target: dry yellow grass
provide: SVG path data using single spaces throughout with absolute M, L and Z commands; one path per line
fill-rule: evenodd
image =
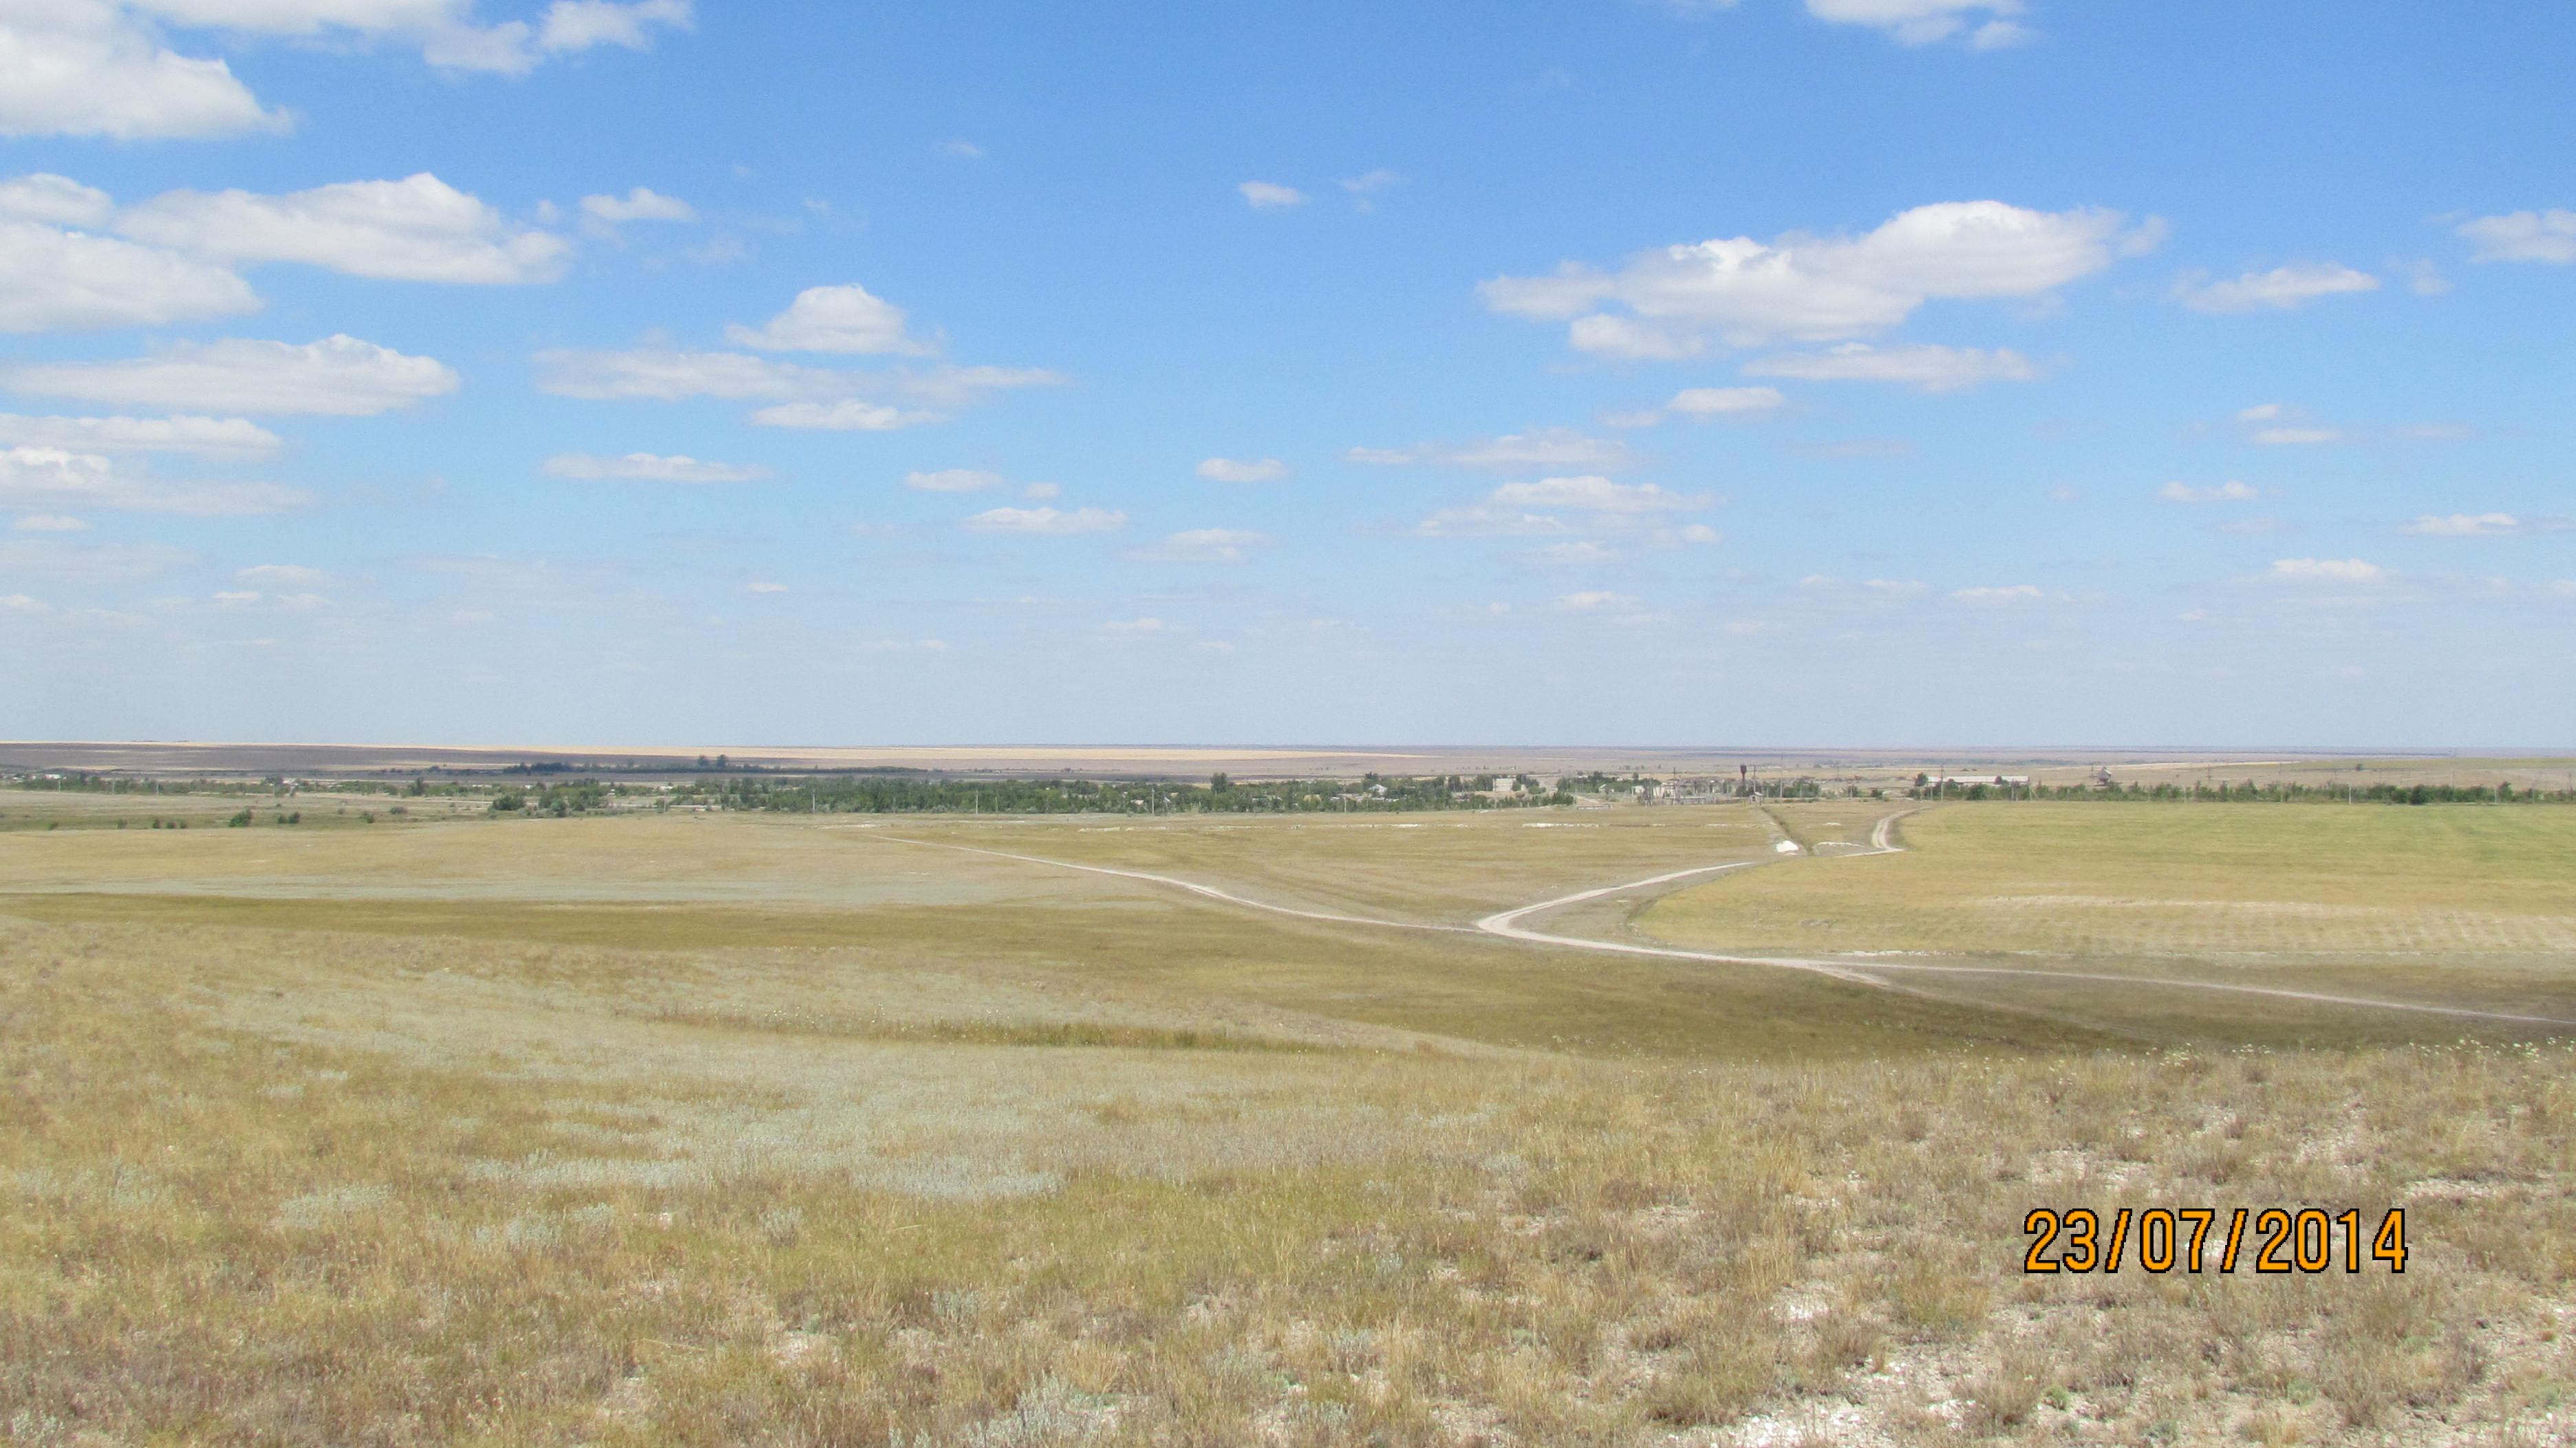
M 73 870 L 48 853 L 51 889 L 0 902 L 0 1224 L 0 1434 L 25 1444 L 1358 1444 L 2565 1441 L 2576 1220 L 2566 1188 L 2576 1100 L 2563 1047 L 2094 1050 L 2111 1036 L 1772 972 L 1602 960 L 1466 937 L 1280 921 L 1109 882 L 759 822 L 570 821 L 416 830 L 462 898 L 387 897 L 402 872 L 365 853 L 260 876 L 216 833 L 197 893 L 135 886 L 191 878 L 168 839 Z M 1428 920 L 1697 860 L 1697 835 L 1284 833 L 1271 841 L 1067 830 L 1062 851 L 1342 908 L 1407 909 L 1400 877 L 1418 872 Z M 2022 1276 L 2021 1214 L 2031 1205 L 2408 1205 L 2416 1251 L 2405 1276 Z M 865 893 L 909 870 L 968 903 L 892 902 Z M 1772 825 L 1713 813 L 1684 827 L 1766 849 Z M 580 882 L 612 868 L 660 904 L 618 907 Z M 1886 859 L 1793 862 L 1755 880 L 1852 874 Z M 1849 816 L 1779 816 L 1812 843 Z

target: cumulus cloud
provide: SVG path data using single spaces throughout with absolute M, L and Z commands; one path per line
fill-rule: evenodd
M 1487 501 L 1500 507 L 1520 509 L 1559 508 L 1596 513 L 1629 514 L 1704 509 L 1713 505 L 1714 500 L 1706 495 L 1684 496 L 1671 493 L 1652 483 L 1623 485 L 1602 476 L 1549 477 L 1535 482 L 1509 483 L 1497 488 Z
M 554 350 L 537 353 L 534 359 L 540 367 L 539 388 L 551 394 L 588 400 L 679 400 L 698 396 L 737 400 L 773 400 L 846 394 L 875 380 L 734 353 L 641 349 L 617 352 Z
M 2359 559 L 2284 558 L 2271 563 L 2268 576 L 2276 580 L 2363 583 L 2380 581 L 2388 575 L 2381 567 Z
M 1656 516 L 1714 506 L 1713 497 L 1676 495 L 1653 484 L 1624 485 L 1594 474 L 1504 484 L 1476 504 L 1437 510 L 1414 526 L 1413 534 L 1426 537 L 1538 537 L 1571 535 L 1581 531 L 1634 532 L 1653 525 L 1659 542 L 1716 541 L 1715 530 L 1699 529 L 1706 537 L 1693 537 L 1690 528 L 1676 532 L 1650 521 Z M 1565 520 L 1563 512 L 1586 515 L 1581 529 Z
M 1957 390 L 1996 380 L 2034 381 L 2040 374 L 2038 368 L 2022 355 L 2008 349 L 1952 348 L 1928 343 L 1881 348 L 1853 341 L 1821 352 L 1782 354 L 1754 360 L 1743 369 L 1748 375 L 1785 377 L 1806 380 L 1857 380 L 1895 382 L 1933 393 Z
M 771 469 L 757 464 L 733 464 L 705 461 L 682 455 L 666 456 L 637 452 L 611 458 L 579 452 L 557 454 L 542 463 L 542 471 L 552 476 L 585 480 L 609 479 L 693 483 L 729 483 L 755 481 L 771 477 Z
M 937 349 L 907 336 L 905 310 L 868 292 L 862 285 L 848 284 L 809 288 L 799 293 L 790 306 L 758 330 L 737 324 L 727 328 L 727 339 L 757 350 L 843 353 L 928 355 Z
M 2555 516 L 2525 517 L 2499 512 L 2476 515 L 2456 514 L 2446 516 L 2424 515 L 2403 526 L 2401 532 L 2415 536 L 2485 538 L 2576 531 L 2576 519 Z
M 1276 459 L 1240 460 L 1212 456 L 1198 464 L 1194 471 L 1199 478 L 1214 482 L 1236 484 L 1251 484 L 1277 481 L 1287 477 L 1291 471 L 1284 463 Z
M 2576 265 L 2576 211 L 2555 208 L 2544 211 L 2524 211 L 2472 219 L 2456 227 L 2456 233 L 2474 244 L 2473 261 L 2518 261 Z
M 2260 273 L 2248 273 L 2230 280 L 2210 281 L 2198 275 L 2188 275 L 2175 285 L 2173 297 L 2190 309 L 2207 313 L 2240 313 L 2266 309 L 2289 310 L 2320 297 L 2377 290 L 2381 285 L 2379 278 L 2334 262 L 2289 265 Z
M 52 173 L 36 173 L 0 182 L 0 220 L 24 221 L 56 226 L 95 229 L 104 225 L 113 216 L 114 204 L 108 193 Z
M 342 334 L 301 346 L 251 339 L 169 344 L 142 358 L 110 362 L 33 364 L 0 367 L 0 385 L 25 394 L 66 397 L 107 404 L 266 414 L 371 416 L 456 391 L 458 375 L 432 358 L 410 356 Z
M 1005 485 L 1006 479 L 999 473 L 958 468 L 935 471 L 913 471 L 904 476 L 904 485 L 911 489 L 940 492 L 967 492 L 995 488 Z
M 2330 444 L 2346 441 L 2346 434 L 2340 429 L 2313 424 L 2301 410 L 2278 403 L 2266 403 L 2242 409 L 2235 418 L 2251 443 L 2264 446 L 2293 446 Z
M 1639 462 L 1623 440 L 1593 437 L 1572 429 L 1553 428 L 1459 444 L 1425 443 L 1398 449 L 1351 448 L 1343 454 L 1347 461 L 1380 465 L 1426 464 L 1468 468 L 1515 469 L 1529 467 L 1585 467 L 1597 470 L 1617 470 Z
M 1127 556 L 1142 561 L 1190 563 L 1237 563 L 1245 561 L 1249 551 L 1271 541 L 1265 534 L 1244 530 L 1216 528 L 1183 531 L 1171 534 L 1152 546 L 1131 551 Z
M 656 27 L 688 28 L 693 18 L 689 0 L 555 0 L 535 22 L 476 23 L 473 0 L 14 0 L 0 8 L 0 134 L 93 136 L 124 140 L 218 137 L 287 131 L 292 124 L 285 111 L 264 107 L 219 58 L 183 55 L 166 44 L 157 22 L 233 40 L 257 35 L 364 41 L 388 39 L 418 46 L 425 60 L 442 68 L 525 75 L 545 59 L 607 45 L 647 49 Z
M 1749 387 L 1709 387 L 1686 389 L 1679 392 L 1666 405 L 1667 410 L 1700 422 L 1725 417 L 1756 417 L 1774 412 L 1784 405 L 1786 399 L 1776 388 L 1765 386 Z
M 1805 0 L 1809 14 L 1826 22 L 1866 26 L 1880 31 L 1903 46 L 1922 46 L 1960 36 L 1973 49 L 1990 50 L 2025 44 L 2035 37 L 2027 28 L 2012 18 L 2024 12 L 2019 0 Z
M 2177 481 L 2167 483 L 2158 490 L 2157 496 L 2167 501 L 2185 504 L 2230 501 L 2250 501 L 2259 498 L 2259 492 L 2240 481 L 2231 481 L 2213 486 L 2196 486 Z
M 186 57 L 165 47 L 150 28 L 114 0 L 20 0 L 0 10 L 0 115 L 0 134 L 88 136 L 132 140 L 280 133 L 290 128 L 285 112 L 264 108 L 221 59 Z
M 1123 511 L 1087 507 L 1063 511 L 1052 507 L 1029 509 L 1001 507 L 967 517 L 960 525 L 973 531 L 1052 535 L 1064 535 L 1116 531 L 1126 526 L 1127 518 Z
M 86 331 L 167 324 L 243 314 L 258 310 L 263 303 L 241 277 L 221 266 L 158 248 L 29 221 L 0 221 L 0 332 Z
M 1246 181 L 1236 188 L 1250 207 L 1257 210 L 1294 207 L 1305 203 L 1308 199 L 1305 193 L 1289 186 L 1263 181 Z
M 1489 308 L 1513 316 L 1570 322 L 1574 348 L 1607 357 L 1669 360 L 1700 354 L 1714 340 L 1732 348 L 1757 346 L 1778 339 L 1819 342 L 1870 336 L 1896 327 L 1929 299 L 2026 299 L 2040 297 L 2156 244 L 2162 232 L 2155 224 L 2129 230 L 2119 212 L 2087 208 L 2049 214 L 1989 200 L 1932 204 L 1901 212 L 1862 237 L 1786 234 L 1766 244 L 1740 235 L 1640 254 L 1614 273 L 1570 262 L 1548 277 L 1497 277 L 1479 288 Z
M 1635 596 L 1609 591 L 1582 591 L 1560 596 L 1555 602 L 1556 607 L 1565 611 L 1580 612 L 1608 611 L 1623 612 L 1635 609 L 1640 602 Z
M 51 447 L 90 453 L 161 452 L 220 459 L 258 460 L 274 456 L 283 446 L 281 438 L 245 419 L 182 415 L 162 418 L 28 416 L 0 414 L 0 445 Z
M 1964 588 L 1952 591 L 1948 596 L 1954 601 L 1971 606 L 1988 607 L 2006 607 L 2041 600 L 2046 596 L 2036 585 L 2022 584 L 2006 586 L 1983 586 Z
M 1537 537 L 1567 535 L 1577 530 L 1558 517 L 1488 505 L 1472 505 L 1439 509 L 1415 525 L 1411 532 L 1423 537 Z
M 562 238 L 540 231 L 509 228 L 492 206 L 423 171 L 399 181 L 347 181 L 274 197 L 236 189 L 215 193 L 175 190 L 126 209 L 114 229 L 132 239 L 233 263 L 295 262 L 369 278 L 491 285 L 552 281 L 561 275 L 572 248 Z
M 1039 369 L 943 366 L 924 372 L 867 373 L 804 366 L 735 353 L 646 349 L 620 352 L 558 350 L 537 353 L 540 391 L 588 400 L 678 400 L 700 397 L 776 403 L 751 414 L 758 425 L 843 431 L 884 431 L 947 420 L 949 410 L 976 402 L 992 390 L 1061 384 L 1061 375 Z
M 889 431 L 946 420 L 942 414 L 850 399 L 829 403 L 787 403 L 756 410 L 749 419 L 756 425 L 796 429 L 838 431 Z
M 698 218 L 695 208 L 683 200 L 636 186 L 623 198 L 605 194 L 583 196 L 580 204 L 586 227 L 593 235 L 614 239 L 621 225 L 630 222 L 692 222 Z
M 0 451 L 0 508 L 35 511 L 63 508 L 87 508 L 197 516 L 251 516 L 291 512 L 311 504 L 312 494 L 271 483 L 164 482 L 103 455 L 75 453 L 56 448 L 14 447 Z

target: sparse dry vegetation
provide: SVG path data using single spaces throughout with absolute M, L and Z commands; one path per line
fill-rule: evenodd
M 1776 972 L 1599 959 L 1460 936 L 1280 922 L 1120 883 L 768 821 L 458 823 L 352 836 L 281 868 L 235 833 L 12 836 L 0 858 L 24 892 L 0 904 L 0 1434 L 10 1443 L 396 1444 L 2549 1443 L 2571 1440 L 2576 1215 L 2565 1187 L 2576 1108 L 2569 1048 L 2415 1028 L 2415 1040 L 2258 1047 L 2115 998 L 2079 1019 L 1901 996 Z M 1867 816 L 1817 807 L 1812 818 L 1727 809 L 1595 830 L 1236 827 L 1223 834 L 956 826 L 952 839 L 1209 879 L 1262 897 L 1441 922 L 1481 909 L 1804 839 L 1865 837 Z M 2033 1205 L 2408 1206 L 2415 1252 L 2405 1273 L 2023 1275 L 2021 1217 Z M 1774 892 L 1942 857 L 1944 819 L 1915 856 L 1803 861 L 1729 883 Z M 1585 921 L 1612 930 L 1640 903 L 1610 900 Z

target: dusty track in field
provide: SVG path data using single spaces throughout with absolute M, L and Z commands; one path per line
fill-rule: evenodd
M 1210 899 L 1272 913 L 1325 922 L 1457 934 L 1483 934 L 1527 943 L 1599 952 L 1797 970 L 1880 989 L 1917 994 L 1883 976 L 1882 972 L 2048 979 L 2226 993 L 2363 1009 L 2385 1010 L 2470 1019 L 2576 1027 L 2575 1020 L 2184 979 L 2012 968 L 1871 962 L 1863 964 L 1829 958 L 1737 955 L 1564 936 L 1524 928 L 1518 923 L 1527 917 L 1609 895 L 1777 863 L 1759 859 L 1675 871 L 1544 900 L 1483 917 L 1469 927 L 1398 921 L 1307 910 L 1261 902 L 1210 886 L 1173 877 L 891 835 L 873 835 L 892 842 L 952 850 L 1168 886 Z M 1893 837 L 1896 822 L 1918 810 L 1903 810 L 1881 818 L 1872 829 L 1869 848 L 1836 859 L 1905 852 Z

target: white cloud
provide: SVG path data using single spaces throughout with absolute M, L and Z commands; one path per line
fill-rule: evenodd
M 310 505 L 313 496 L 298 489 L 263 483 L 166 482 L 117 464 L 108 457 L 49 448 L 17 447 L 0 450 L 0 508 L 35 511 L 62 508 L 87 508 L 200 516 L 251 516 L 288 512 Z
M 933 148 L 935 153 L 946 158 L 965 160 L 981 159 L 985 153 L 982 148 L 970 141 L 961 138 L 940 142 Z
M 93 229 L 105 225 L 114 212 L 114 203 L 108 193 L 52 173 L 36 173 L 0 182 L 0 220 L 28 221 L 47 225 Z
M 697 219 L 696 209 L 683 200 L 636 186 L 623 198 L 605 194 L 583 196 L 580 205 L 588 228 L 594 235 L 614 238 L 619 226 L 629 222 L 691 222 Z
M 485 27 L 472 23 L 472 0 L 137 0 L 142 5 L 187 23 L 307 36 L 345 28 L 366 37 L 387 36 L 419 44 L 425 61 L 439 68 L 524 76 L 548 58 L 610 45 L 637 50 L 650 49 L 653 25 L 690 29 L 694 19 L 690 0 L 554 0 L 535 24 L 515 20 Z
M 777 594 L 789 592 L 788 585 L 774 581 L 762 580 L 746 583 L 746 591 L 761 594 Z
M 1103 622 L 1097 626 L 1097 632 L 1113 636 L 1146 636 L 1181 632 L 1178 626 L 1169 624 L 1156 617 L 1141 617 L 1133 620 Z
M 221 59 L 183 55 L 165 45 L 154 21 L 226 36 L 273 35 L 366 41 L 389 38 L 419 45 L 426 61 L 447 68 L 523 75 L 547 58 L 606 45 L 646 48 L 654 26 L 686 28 L 693 22 L 689 0 L 556 0 L 533 25 L 523 20 L 478 27 L 471 0 L 16 0 L 0 9 L 0 134 L 97 136 L 123 140 L 214 137 L 288 131 L 292 124 L 286 112 L 264 108 Z
M 928 355 L 937 349 L 907 336 L 905 310 L 874 295 L 858 284 L 812 287 L 799 293 L 790 306 L 758 330 L 737 324 L 727 328 L 727 339 L 756 350 Z
M 66 533 L 90 531 L 90 525 L 82 519 L 61 515 L 39 513 L 21 516 L 12 525 L 15 530 L 29 532 Z
M 2378 290 L 2382 283 L 2377 277 L 2333 262 L 2283 266 L 2268 272 L 2244 274 L 2232 280 L 2209 282 L 2194 274 L 2178 282 L 2172 295 L 2189 309 L 2209 313 L 2239 313 L 2265 309 L 2288 310 L 2319 297 Z
M 1598 611 L 1628 611 L 1637 607 L 1639 600 L 1634 596 L 1608 591 L 1586 591 L 1566 594 L 1556 599 L 1556 606 L 1562 610 L 1579 612 Z
M 0 413 L 0 445 L 55 447 L 83 453 L 164 452 L 220 459 L 260 460 L 273 456 L 284 446 L 280 437 L 245 419 L 180 415 L 166 418 L 25 416 Z
M 2231 481 L 2216 486 L 2198 487 L 2177 481 L 2167 483 L 2158 490 L 2157 496 L 2167 501 L 2186 504 L 2226 501 L 2252 501 L 2260 496 L 2258 491 L 2240 481 Z
M 1061 496 L 1063 490 L 1060 484 L 1052 482 L 1039 482 L 1028 485 L 1021 493 L 1024 498 L 1040 500 L 1052 499 Z
M 241 581 L 273 587 L 308 587 L 320 585 L 328 581 L 329 575 L 322 570 L 298 565 L 278 565 L 273 564 L 248 567 L 238 570 L 234 576 Z
M 64 230 L 34 222 L 0 221 L 0 332 L 80 331 L 156 325 L 258 311 L 262 302 L 243 279 L 223 267 L 128 241 Z
M 650 350 L 611 352 L 556 350 L 537 353 L 540 390 L 556 395 L 591 400 L 645 399 L 671 401 L 700 396 L 737 400 L 779 400 L 842 395 L 875 381 L 843 373 L 776 362 L 739 353 Z
M 2365 583 L 2379 581 L 2386 577 L 2385 569 L 2360 559 L 2339 560 L 2306 558 L 2275 560 L 2270 567 L 2269 576 L 2278 580 Z
M 164 545 L 146 544 L 112 545 L 78 545 L 49 540 L 0 540 L 0 575 L 33 577 L 68 583 L 112 583 L 150 577 L 193 561 L 194 555 Z
M 1686 389 L 1676 394 L 1665 406 L 1669 411 L 1701 421 L 1722 417 L 1748 417 L 1771 413 L 1784 405 L 1785 398 L 1775 387 L 1757 386 L 1753 387 L 1709 387 Z
M 1929 591 L 1929 585 L 1919 581 L 1905 580 L 1870 579 L 1863 582 L 1862 587 L 1887 597 L 1909 597 L 1918 596 Z
M 691 483 L 726 483 L 754 481 L 772 476 L 766 466 L 703 461 L 683 455 L 664 456 L 638 452 L 610 458 L 572 451 L 546 459 L 541 471 L 554 476 L 582 480 L 615 479 Z
M 2576 211 L 2555 208 L 2543 212 L 2523 211 L 2473 219 L 2458 226 L 2455 233 L 2474 243 L 2473 261 L 2522 261 L 2576 265 Z
M 1142 561 L 1194 563 L 1238 563 L 1244 561 L 1250 549 L 1266 544 L 1271 540 L 1259 532 L 1219 528 L 1191 530 L 1170 534 L 1153 546 L 1132 551 L 1126 556 Z
M 550 281 L 560 276 L 572 248 L 562 238 L 540 231 L 509 228 L 492 206 L 423 171 L 399 181 L 347 181 L 274 197 L 236 189 L 215 193 L 171 191 L 126 210 L 115 223 L 120 234 L 156 245 L 239 263 L 296 262 L 369 278 L 491 285 Z
M 546 10 L 536 43 L 539 49 L 550 54 L 575 53 L 606 44 L 639 51 L 651 48 L 650 26 L 659 25 L 688 30 L 694 24 L 691 0 L 641 0 L 637 3 L 616 3 L 612 0 L 557 0 Z
M 2551 516 L 2525 518 L 2510 514 L 2498 512 L 2478 515 L 2455 514 L 2446 516 L 2425 515 L 2402 527 L 2400 532 L 2420 536 L 2451 537 L 2498 537 L 2576 531 L 2576 519 Z
M 1724 534 L 1715 528 L 1702 524 L 1690 524 L 1679 529 L 1676 537 L 1679 542 L 1687 544 L 1713 545 L 1724 541 Z
M 1608 471 L 1633 466 L 1638 460 L 1623 440 L 1592 437 L 1572 429 L 1553 428 L 1459 444 L 1425 443 L 1402 449 L 1351 448 L 1343 455 L 1347 461 L 1383 465 L 1426 464 L 1472 468 L 1581 467 Z
M 0 367 L 0 384 L 22 393 L 68 397 L 114 405 L 202 409 L 233 412 L 369 416 L 453 392 L 460 385 L 456 373 L 434 359 L 407 355 L 342 334 L 302 346 L 250 339 L 170 344 L 143 358 L 111 362 L 34 364 Z
M 1596 474 L 1503 484 L 1477 504 L 1437 510 L 1412 528 L 1414 535 L 1429 537 L 1536 537 L 1569 535 L 1581 531 L 1550 509 L 1584 513 L 1589 529 L 1634 532 L 1653 515 L 1713 507 L 1713 497 L 1676 495 L 1653 484 L 1622 485 Z M 1705 538 L 1658 532 L 1658 542 L 1717 541 L 1714 530 L 1701 530 Z
M 1483 505 L 1439 509 L 1416 525 L 1412 531 L 1419 537 L 1532 537 L 1566 535 L 1576 530 L 1557 517 Z
M 222 60 L 185 57 L 164 47 L 150 30 L 112 0 L 18 0 L 0 12 L 0 134 L 96 136 L 122 140 L 221 136 L 289 130 L 286 113 L 264 109 Z
M 1968 44 L 1975 49 L 1997 49 L 2029 42 L 2033 34 L 2010 18 L 2024 13 L 2019 0 L 1806 0 L 1807 11 L 1816 18 L 1834 23 L 1862 25 L 1877 29 L 1907 47 L 1931 44 L 1964 33 Z
M 2124 232 L 2121 214 L 2096 208 L 2047 213 L 1990 201 L 1936 203 L 1902 212 L 1861 237 L 1787 234 L 1767 244 L 1742 236 L 1642 253 L 1614 274 L 1570 263 L 1551 276 L 1497 278 L 1479 287 L 1488 307 L 1515 316 L 1572 322 L 1575 348 L 1610 357 L 1670 359 L 1696 355 L 1712 340 L 1745 348 L 1778 339 L 1832 341 L 1881 333 L 1900 324 L 1929 299 L 2036 298 L 2109 266 L 2116 257 L 2153 248 L 2162 232 L 2155 224 Z
M 1049 506 L 1032 509 L 1001 507 L 971 516 L 963 521 L 962 526 L 973 531 L 1060 535 L 1115 531 L 1124 527 L 1128 519 L 1123 512 L 1089 507 L 1072 510 L 1059 510 Z
M 750 418 L 756 425 L 832 431 L 888 431 L 946 420 L 939 414 L 850 399 L 827 403 L 806 402 L 780 404 L 755 411 Z
M 1853 341 L 1822 352 L 1781 354 L 1752 361 L 1742 369 L 1749 375 L 1786 377 L 1807 380 L 1863 380 L 1902 383 L 1926 392 L 1946 392 L 1998 380 L 2032 381 L 2040 375 L 2037 367 L 2021 354 L 2007 349 L 1952 348 L 1928 343 L 1879 348 Z
M 1622 556 L 1618 549 L 1597 542 L 1584 540 L 1558 544 L 1525 552 L 1518 556 L 1524 561 L 1536 565 L 1554 567 L 1597 566 L 1618 562 Z
M 2007 586 L 1985 586 L 1965 588 L 1952 591 L 1948 597 L 1965 605 L 1985 607 L 2006 607 L 2042 599 L 2045 594 L 2035 585 L 2023 584 Z
M 2304 411 L 2278 403 L 2267 403 L 2245 408 L 2237 413 L 2235 419 L 2245 430 L 2248 440 L 2257 445 L 2270 446 L 2322 445 L 2345 441 L 2347 435 L 2339 429 L 2317 425 L 2307 421 Z
M 1000 473 L 959 468 L 934 471 L 913 471 L 904 476 L 904 485 L 911 489 L 940 492 L 970 492 L 1003 486 L 1007 480 Z
M 1651 483 L 1622 485 L 1602 476 L 1551 477 L 1536 482 L 1508 483 L 1496 489 L 1487 502 L 1508 509 L 1563 508 L 1589 512 L 1629 514 L 1709 508 L 1714 500 L 1705 495 L 1689 497 L 1668 492 Z
M 562 350 L 537 353 L 540 391 L 589 400 L 678 400 L 701 397 L 777 403 L 751 415 L 758 425 L 844 431 L 883 431 L 948 420 L 945 410 L 970 404 L 990 390 L 1062 383 L 1061 375 L 1039 369 L 940 366 L 927 372 L 866 373 L 802 366 L 737 353 L 660 350 L 596 352 Z M 890 395 L 925 405 L 911 408 L 872 399 Z
M 1198 464 L 1194 471 L 1199 478 L 1214 482 L 1237 484 L 1251 484 L 1277 481 L 1289 477 L 1290 469 L 1278 459 L 1239 460 L 1212 456 Z
M 1269 209 L 1293 207 L 1305 203 L 1308 198 L 1304 193 L 1292 187 L 1264 181 L 1247 181 L 1236 187 L 1252 209 Z

